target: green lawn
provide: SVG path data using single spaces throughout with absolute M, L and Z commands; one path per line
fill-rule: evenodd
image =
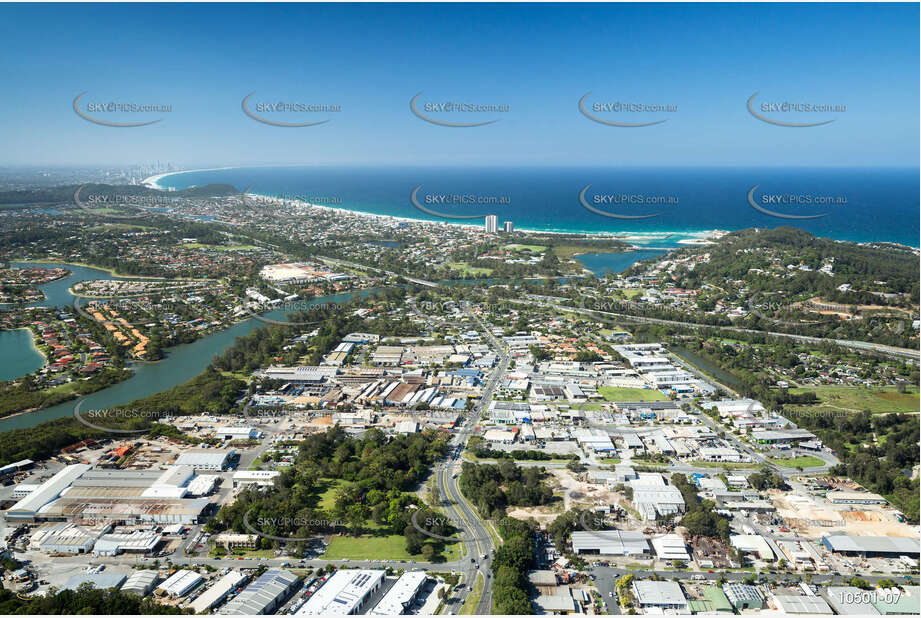
M 612 464 L 616 465 L 621 463 L 621 459 L 619 458 L 606 457 L 601 459 L 601 463 L 606 464 Z
M 753 463 L 727 462 L 694 461 L 689 464 L 696 467 L 734 469 L 750 469 L 757 468 L 759 464 Z
M 333 536 L 322 559 L 333 560 L 349 559 L 354 560 L 378 559 L 389 560 L 412 560 L 421 561 L 425 559 L 421 554 L 411 555 L 406 552 L 406 538 L 402 535 L 363 535 L 358 537 L 346 536 Z M 447 545 L 441 555 L 445 561 L 453 561 L 461 558 L 460 543 Z M 436 540 L 432 539 L 428 544 L 437 545 Z
M 669 398 L 660 391 L 652 389 L 632 388 L 623 388 L 602 386 L 598 388 L 599 394 L 603 396 L 606 401 L 618 401 L 622 402 L 637 401 L 664 401 Z
M 89 228 L 90 231 L 101 231 L 124 230 L 132 230 L 136 229 L 141 230 L 152 230 L 152 227 L 146 226 L 127 224 L 119 224 L 107 223 Z
M 316 507 L 330 514 L 335 508 L 335 498 L 340 488 L 348 486 L 352 483 L 339 479 L 321 479 L 320 486 L 323 490 L 318 495 L 316 503 Z
M 260 558 L 276 558 L 275 550 L 271 549 L 260 550 L 258 549 L 237 549 L 230 553 L 217 551 L 213 546 L 209 554 L 209 558 L 234 558 L 239 557 L 259 559 Z
M 909 387 L 906 393 L 898 393 L 895 387 L 881 387 L 875 388 L 840 386 L 817 386 L 813 387 L 791 388 L 790 392 L 796 394 L 808 392 L 814 392 L 822 402 L 814 406 L 791 405 L 787 406 L 794 409 L 808 409 L 812 411 L 847 411 L 854 410 L 858 411 L 869 410 L 873 412 L 917 412 L 921 403 L 917 387 Z
M 520 251 L 525 250 L 529 251 L 533 253 L 540 253 L 546 250 L 546 246 L 535 245 L 517 244 L 504 245 L 503 249 L 507 250 L 516 251 Z
M 599 247 L 588 245 L 576 244 L 578 245 L 561 245 L 553 246 L 553 251 L 560 260 L 567 260 L 571 259 L 576 255 L 591 253 L 621 253 L 625 249 L 621 247 Z
M 490 268 L 478 267 L 472 267 L 466 262 L 448 262 L 446 265 L 453 270 L 460 270 L 463 274 L 478 275 L 490 275 L 494 270 Z
M 811 456 L 799 456 L 801 457 L 783 458 L 769 458 L 768 460 L 773 463 L 782 466 L 790 468 L 808 468 L 819 467 L 825 465 L 824 461 L 818 458 Z
M 631 300 L 643 294 L 645 290 L 639 289 L 632 289 L 626 289 L 618 290 L 618 293 L 624 296 L 626 299 Z
M 259 247 L 252 245 L 218 245 L 199 243 L 186 243 L 178 245 L 181 247 L 193 249 L 212 249 L 220 251 L 226 251 L 245 250 L 249 251 L 258 249 Z

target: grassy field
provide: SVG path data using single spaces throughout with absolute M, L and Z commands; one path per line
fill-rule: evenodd
M 722 462 L 698 461 L 694 461 L 690 464 L 696 467 L 732 469 L 746 469 L 757 468 L 759 464 L 753 463 Z
M 335 498 L 340 488 L 350 485 L 350 482 L 338 479 L 323 479 L 320 486 L 323 487 L 323 491 L 317 495 L 316 507 L 327 512 L 332 512 L 335 507 Z
M 599 247 L 588 245 L 561 245 L 553 247 L 553 251 L 559 259 L 563 260 L 572 259 L 574 255 L 590 253 L 620 253 L 624 251 L 623 248 Z
M 341 559 L 360 560 L 371 559 L 396 560 L 424 560 L 422 554 L 410 555 L 405 550 L 406 540 L 402 534 L 389 534 L 381 525 L 369 520 L 363 524 L 363 529 L 371 532 L 358 536 L 333 536 L 323 557 L 330 560 Z M 335 507 L 335 498 L 340 489 L 352 483 L 339 479 L 321 479 L 320 484 L 320 491 L 314 494 L 310 506 L 331 513 Z M 462 558 L 460 543 L 444 545 L 441 555 L 447 562 Z M 426 543 L 434 546 L 438 549 L 440 542 L 432 539 Z
M 339 560 L 343 559 L 358 560 L 374 559 L 391 560 L 425 560 L 421 554 L 412 555 L 406 552 L 406 538 L 402 535 L 386 535 L 363 535 L 358 537 L 346 536 L 333 536 L 322 558 L 329 560 Z M 445 561 L 453 561 L 461 558 L 460 543 L 446 545 L 441 555 Z M 436 545 L 434 538 L 428 544 Z
M 89 228 L 90 231 L 103 231 L 126 230 L 151 230 L 155 228 L 147 226 L 128 224 L 121 224 L 107 223 Z
M 255 250 L 259 248 L 253 245 L 217 245 L 198 243 L 187 243 L 178 245 L 185 248 L 198 249 L 212 249 L 220 251 L 251 250 Z
M 521 251 L 525 250 L 529 251 L 533 253 L 540 253 L 546 250 L 546 246 L 535 245 L 517 244 L 510 244 L 502 247 L 506 250 L 517 251 Z
M 260 550 L 254 549 L 237 549 L 230 553 L 215 551 L 213 547 L 208 557 L 216 558 L 225 557 L 234 558 L 238 557 L 251 558 L 275 558 L 275 551 L 271 549 Z
M 221 371 L 221 375 L 228 377 L 239 379 L 245 382 L 249 380 L 251 376 L 243 372 Z
M 621 289 L 623 290 L 618 290 L 618 294 L 622 295 L 625 299 L 631 300 L 635 298 L 644 294 L 644 290 L 640 289 Z
M 789 408 L 800 409 L 806 408 L 812 411 L 861 411 L 868 410 L 872 412 L 917 412 L 921 401 L 917 387 L 909 387 L 906 393 L 898 393 L 895 386 L 874 388 L 841 386 L 816 386 L 814 387 L 791 388 L 789 392 L 798 394 L 806 392 L 814 392 L 822 402 L 813 406 L 790 405 Z
M 474 614 L 482 595 L 485 580 L 480 572 L 477 572 L 476 580 L 473 587 L 473 591 L 468 596 L 459 612 L 460 615 L 469 615 Z
M 773 463 L 782 466 L 790 468 L 810 468 L 823 466 L 825 462 L 818 458 L 811 456 L 798 456 L 800 457 L 784 458 L 769 458 L 768 460 Z
M 478 275 L 491 275 L 494 269 L 479 267 L 472 267 L 466 262 L 448 262 L 446 265 L 453 270 L 460 270 L 463 274 Z
M 663 401 L 668 399 L 666 395 L 657 390 L 636 388 L 627 388 L 607 387 L 603 386 L 598 388 L 599 394 L 603 396 L 606 401 L 619 401 L 623 402 L 630 401 Z

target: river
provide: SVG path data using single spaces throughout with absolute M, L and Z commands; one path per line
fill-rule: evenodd
M 45 356 L 35 348 L 32 342 L 33 336 L 29 329 L 22 328 L 13 330 L 0 331 L 0 381 L 14 380 L 33 372 L 43 367 L 45 363 Z
M 0 431 L 31 427 L 43 422 L 73 415 L 75 406 L 82 401 L 82 409 L 103 409 L 121 405 L 171 388 L 185 382 L 201 373 L 208 365 L 213 357 L 222 352 L 234 343 L 234 339 L 266 324 L 253 317 L 236 324 L 229 328 L 206 336 L 192 343 L 168 348 L 166 359 L 156 362 L 134 362 L 129 367 L 135 372 L 129 379 L 81 398 L 37 411 L 0 419 Z M 74 272 L 70 277 L 41 286 L 48 297 L 47 301 L 37 304 L 47 306 L 53 304 L 58 306 L 71 305 L 74 297 L 67 292 L 67 288 L 78 281 L 94 279 L 108 279 L 119 278 L 97 269 L 67 265 Z M 338 303 L 346 301 L 356 293 L 363 295 L 371 294 L 376 290 L 364 290 L 316 298 L 304 304 Z M 5 363 L 12 354 L 20 354 L 7 345 L 0 347 L 0 362 Z M 283 321 L 286 312 L 280 309 L 262 314 L 267 318 Z M 58 267 L 62 265 L 29 262 L 30 266 Z M 25 263 L 13 263 L 19 267 Z

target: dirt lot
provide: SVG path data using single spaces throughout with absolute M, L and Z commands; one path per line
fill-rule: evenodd
M 547 470 L 553 479 L 547 479 L 556 494 L 562 500 L 552 505 L 543 507 L 521 508 L 509 508 L 508 512 L 510 516 L 526 519 L 532 517 L 542 524 L 547 524 L 553 521 L 559 514 L 576 506 L 581 507 L 606 506 L 624 503 L 629 505 L 624 497 L 617 492 L 609 491 L 604 485 L 588 483 L 578 480 L 573 472 L 565 469 L 551 469 Z M 635 530 L 645 528 L 644 523 L 629 517 L 617 526 L 618 528 Z
M 794 495 L 774 490 L 769 492 L 771 501 L 777 509 L 777 513 L 798 532 L 810 538 L 815 538 L 833 532 L 841 532 L 852 535 L 865 535 L 911 537 L 916 536 L 911 527 L 904 523 L 897 521 L 891 511 L 874 507 L 858 508 L 853 505 L 833 505 L 818 497 Z

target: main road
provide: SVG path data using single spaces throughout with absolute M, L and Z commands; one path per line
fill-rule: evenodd
M 831 339 L 771 331 L 751 329 L 732 326 L 724 326 L 647 317 L 604 311 L 582 307 L 562 305 L 537 295 L 528 295 L 522 299 L 507 298 L 508 302 L 527 303 L 536 303 L 562 311 L 573 313 L 583 312 L 587 314 L 593 314 L 614 320 L 683 327 L 695 329 L 708 328 L 748 334 L 765 335 L 784 338 L 802 342 L 818 344 L 826 344 L 830 343 L 860 352 L 868 352 L 880 354 L 887 357 L 912 360 L 917 364 L 921 358 L 921 354 L 918 350 L 902 348 L 853 340 Z

